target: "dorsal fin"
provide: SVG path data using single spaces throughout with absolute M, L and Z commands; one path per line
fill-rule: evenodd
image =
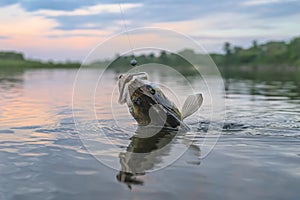
M 193 94 L 188 96 L 183 105 L 182 110 L 182 120 L 196 112 L 201 106 L 203 101 L 203 98 L 201 93 L 197 94 Z

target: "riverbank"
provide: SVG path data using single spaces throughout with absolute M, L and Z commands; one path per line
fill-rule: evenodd
M 10 68 L 14 67 L 30 69 L 35 68 L 78 68 L 80 67 L 80 63 L 74 62 L 56 63 L 54 62 L 46 62 L 31 60 L 0 60 L 0 69 L 6 68 Z
M 49 62 L 44 61 L 28 59 L 24 58 L 24 57 L 23 53 L 15 52 L 0 52 L 0 70 L 2 70 L 8 68 L 24 68 L 28 69 L 37 68 L 79 68 L 81 64 L 82 63 L 76 62 L 69 62 L 71 61 L 63 62 L 59 62 L 47 61 Z

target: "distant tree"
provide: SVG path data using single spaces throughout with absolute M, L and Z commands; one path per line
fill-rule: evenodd
M 163 64 L 166 64 L 168 60 L 168 56 L 166 51 L 161 51 L 160 54 L 159 58 L 159 62 Z
M 258 45 L 256 40 L 253 40 L 252 45 L 253 48 L 256 49 L 257 49 Z
M 148 57 L 151 59 L 152 59 L 156 56 L 155 55 L 154 53 L 150 53 Z
M 244 50 L 240 47 L 236 46 L 234 46 L 233 51 L 234 54 L 238 54 L 241 50 Z
M 228 56 L 232 54 L 231 48 L 231 44 L 229 42 L 225 42 L 223 49 L 224 49 L 226 55 Z
M 167 52 L 163 50 L 163 51 L 160 52 L 160 57 L 166 57 L 167 56 Z
M 11 51 L 7 52 L 0 52 L 0 59 L 5 59 L 20 60 L 24 60 L 24 57 L 22 53 L 12 52 L 14 51 Z
M 300 49 L 300 37 L 296 38 L 294 38 L 288 45 L 288 56 L 287 56 L 289 60 L 289 62 L 293 65 L 295 65 L 300 66 L 300 53 L 299 55 Z

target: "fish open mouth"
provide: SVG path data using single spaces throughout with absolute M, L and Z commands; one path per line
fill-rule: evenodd
M 128 86 L 132 84 L 133 81 L 137 79 L 146 80 L 148 79 L 148 74 L 145 72 L 139 72 L 141 73 L 137 73 L 123 74 L 119 75 L 118 85 L 119 89 L 119 98 L 118 102 L 121 104 L 128 103 L 126 104 L 130 104 L 130 97 L 129 90 Z

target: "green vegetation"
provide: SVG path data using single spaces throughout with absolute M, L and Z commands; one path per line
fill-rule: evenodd
M 271 41 L 264 44 L 258 44 L 255 40 L 250 48 L 242 48 L 231 44 L 227 42 L 223 45 L 224 53 L 220 54 L 212 53 L 210 56 L 222 72 L 234 70 L 241 71 L 263 71 L 285 71 L 283 70 L 294 71 L 300 69 L 300 37 L 292 39 L 290 42 L 276 41 Z M 161 51 L 159 55 L 152 53 L 145 55 L 140 55 L 135 57 L 139 65 L 150 63 L 157 63 L 174 67 L 177 70 L 186 74 L 194 74 L 196 71 L 193 66 L 189 61 L 192 60 L 194 64 L 204 65 L 209 63 L 211 61 L 207 55 L 199 54 L 196 53 L 192 50 L 186 49 L 177 53 L 177 54 Z M 22 53 L 10 52 L 0 52 L 0 68 L 20 67 L 25 68 L 76 68 L 80 67 L 80 63 L 70 62 L 61 63 L 47 62 L 43 62 L 35 60 L 29 60 L 25 59 Z M 132 67 L 129 64 L 133 56 L 121 56 L 117 55 L 113 61 L 106 60 L 93 63 L 89 65 L 91 66 L 99 68 L 108 66 L 109 69 L 117 71 L 117 72 L 126 71 Z
M 168 66 L 171 66 L 178 71 L 183 72 L 186 74 L 194 74 L 197 72 L 192 65 L 192 64 L 182 57 L 177 55 L 177 54 L 172 53 L 168 53 L 165 51 L 161 51 L 159 56 L 152 53 L 145 55 L 143 54 L 135 57 L 139 65 L 147 64 L 151 63 L 155 63 Z M 119 72 L 123 72 L 127 71 L 131 69 L 130 62 L 133 58 L 133 56 L 122 56 L 116 55 L 116 57 L 113 62 L 112 62 L 108 65 L 107 65 L 109 70 L 110 69 Z M 189 50 L 184 50 L 187 51 L 191 51 Z
M 35 68 L 78 68 L 80 67 L 80 63 L 75 62 L 71 62 L 57 63 L 51 61 L 47 62 L 44 62 L 36 60 L 29 60 L 25 59 L 22 53 L 12 52 L 0 52 L 0 69 L 9 68 Z
M 272 41 L 259 45 L 255 40 L 250 48 L 242 48 L 231 44 L 227 42 L 224 45 L 224 54 L 219 54 L 213 53 L 209 55 L 222 72 L 235 70 L 236 71 L 291 71 L 300 70 L 300 36 L 288 42 L 278 41 Z M 177 70 L 185 73 L 186 74 L 191 74 L 195 73 L 194 67 L 188 61 L 192 60 L 196 64 L 202 65 L 209 64 L 210 61 L 206 55 L 196 53 L 192 50 L 186 49 L 175 54 L 161 51 L 159 55 L 152 54 L 135 56 L 135 58 L 138 62 L 139 65 L 150 63 L 158 63 L 174 67 Z M 131 68 L 129 64 L 133 56 L 121 56 L 117 55 L 113 62 L 109 66 L 109 68 L 119 72 L 126 71 Z M 97 64 L 103 66 L 105 62 L 97 62 Z M 108 66 L 107 60 L 104 66 Z
M 22 53 L 10 52 L 0 52 L 0 60 L 13 60 L 24 61 L 24 57 Z
M 214 60 L 218 66 L 231 67 L 241 66 L 254 67 L 258 67 L 262 68 L 272 67 L 284 69 L 289 68 L 300 68 L 300 37 L 294 39 L 287 43 L 282 41 L 274 41 L 268 42 L 264 44 L 258 45 L 256 41 L 254 41 L 251 47 L 246 49 L 240 48 L 242 47 L 233 46 L 229 43 L 224 44 L 225 55 L 213 54 L 211 55 Z

